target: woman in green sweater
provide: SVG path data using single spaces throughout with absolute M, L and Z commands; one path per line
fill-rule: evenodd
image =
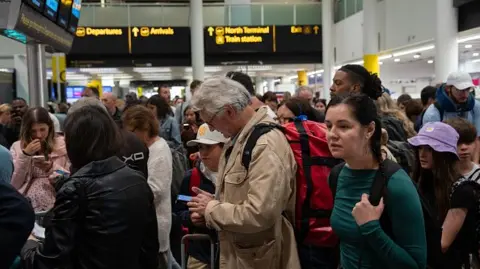
M 337 158 L 344 159 L 346 163 L 339 173 L 336 190 L 334 209 L 331 218 L 331 226 L 340 238 L 341 264 L 343 269 L 375 269 L 396 268 L 407 269 L 411 268 L 420 269 L 426 268 L 427 252 L 424 222 L 420 200 L 414 184 L 406 173 L 400 169 L 389 178 L 386 191 L 388 195 L 388 205 L 383 204 L 383 198 L 377 206 L 373 206 L 368 199 L 375 176 L 378 170 L 383 173 L 380 147 L 381 133 L 381 126 L 376 107 L 372 99 L 363 94 L 350 96 L 344 99 L 334 97 L 327 109 L 325 122 L 328 129 L 328 144 L 333 156 Z M 380 217 L 385 213 L 391 222 L 392 238 L 386 234 L 380 225 Z

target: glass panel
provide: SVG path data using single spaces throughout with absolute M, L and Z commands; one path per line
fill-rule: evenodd
M 252 24 L 251 13 L 251 5 L 231 5 L 230 7 L 231 11 L 229 15 L 231 16 L 230 21 L 229 21 L 232 26 L 251 25 Z
M 227 13 L 228 15 L 228 8 L 224 6 L 204 6 L 203 11 L 204 24 L 205 26 L 210 25 L 227 25 L 229 21 L 225 21 L 226 15 Z
M 143 6 L 131 6 L 130 9 L 130 22 L 132 26 L 164 26 L 162 21 L 163 7 L 159 6 L 153 6 L 149 7 Z
M 346 12 L 346 17 L 348 17 L 356 13 L 356 0 L 346 0 L 347 7 Z
M 337 22 L 343 20 L 345 17 L 345 10 L 346 6 L 345 5 L 346 0 L 338 0 L 337 2 L 336 0 L 335 11 L 335 17 L 334 21 Z
M 79 22 L 79 26 L 94 26 L 94 21 L 95 7 L 84 6 L 81 10 L 81 14 Z
M 363 0 L 357 0 L 357 12 L 362 11 L 363 9 Z
M 251 8 L 251 25 L 262 25 L 261 16 L 262 18 L 262 5 L 252 5 Z
M 94 16 L 95 16 L 94 26 L 101 27 L 105 27 L 109 26 L 114 27 L 128 26 L 128 8 L 125 6 L 109 6 L 105 7 L 96 7 Z
M 165 6 L 163 11 L 162 22 L 164 25 L 173 26 L 189 26 L 189 7 L 183 6 Z
M 294 24 L 293 11 L 293 5 L 277 4 L 265 4 L 264 7 L 264 24 L 267 25 L 290 25 Z
M 306 25 L 321 24 L 322 22 L 322 9 L 320 4 L 297 4 L 296 7 L 296 24 L 299 25 Z

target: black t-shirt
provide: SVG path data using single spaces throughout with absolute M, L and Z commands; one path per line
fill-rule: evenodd
M 135 170 L 142 172 L 147 180 L 148 176 L 148 171 L 147 164 L 149 155 L 149 151 L 145 144 L 140 140 L 136 136 L 136 135 L 132 133 L 122 129 L 121 133 L 123 137 L 124 141 L 124 147 L 122 152 L 118 156 L 121 160 L 125 162 L 129 167 Z
M 452 195 L 450 202 L 450 209 L 459 208 L 464 208 L 468 209 L 468 212 L 462 227 L 447 253 L 452 262 L 451 269 L 461 268 L 462 263 L 467 260 L 475 242 L 475 221 L 477 209 L 476 208 L 477 199 L 473 185 L 467 184 L 463 184 L 456 188 Z

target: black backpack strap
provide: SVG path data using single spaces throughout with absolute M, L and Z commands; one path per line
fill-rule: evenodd
M 388 196 L 387 188 L 389 180 L 396 172 L 403 168 L 397 163 L 387 159 L 380 166 L 375 176 L 370 192 L 369 200 L 372 205 L 377 206 L 383 196 L 384 204 L 387 204 Z M 393 232 L 391 220 L 388 216 L 388 212 L 385 210 L 380 219 L 380 224 L 385 233 L 393 239 Z
M 260 123 L 262 124 L 257 124 L 254 128 L 246 142 L 243 151 L 242 160 L 242 164 L 247 171 L 248 171 L 250 163 L 252 158 L 253 150 L 259 138 L 263 135 L 267 133 L 276 128 L 280 128 L 281 127 L 275 124 L 264 124 Z
M 343 161 L 342 163 L 338 164 L 331 169 L 328 179 L 329 186 L 332 193 L 333 200 L 335 200 L 339 175 L 345 164 Z
M 440 121 L 443 121 L 444 115 L 444 111 L 442 107 L 439 102 L 435 101 L 434 104 L 435 108 L 439 111 L 440 117 Z

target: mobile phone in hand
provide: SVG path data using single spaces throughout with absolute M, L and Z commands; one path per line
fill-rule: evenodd
M 179 201 L 186 202 L 190 202 L 192 200 L 192 196 L 180 195 L 178 195 L 177 200 Z

